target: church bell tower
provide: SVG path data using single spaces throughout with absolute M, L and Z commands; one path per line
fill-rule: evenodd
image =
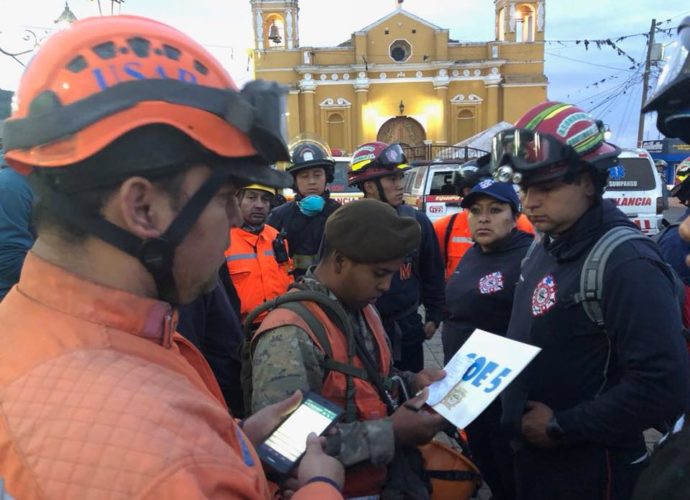
M 545 0 L 494 0 L 496 20 L 496 40 L 508 42 L 528 42 L 543 41 L 545 28 Z
M 254 34 L 254 49 L 261 51 L 275 49 L 294 49 L 299 47 L 298 24 L 298 15 L 299 11 L 298 0 L 250 0 L 253 18 Z

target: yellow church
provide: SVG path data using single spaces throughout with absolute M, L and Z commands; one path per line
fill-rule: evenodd
M 255 78 L 277 81 L 288 86 L 287 113 L 288 137 L 304 132 L 316 134 L 345 155 L 352 152 L 357 145 L 369 141 L 399 142 L 411 147 L 445 147 L 464 140 L 501 121 L 513 122 L 530 108 L 546 99 L 547 80 L 544 73 L 545 0 L 495 0 L 495 41 L 466 43 L 451 39 L 448 30 L 433 24 L 403 9 L 402 1 L 387 15 L 353 33 L 348 40 L 335 47 L 303 47 L 299 41 L 299 0 L 251 0 L 255 38 L 252 58 Z

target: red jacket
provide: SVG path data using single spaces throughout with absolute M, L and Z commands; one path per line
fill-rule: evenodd
M 0 304 L 0 341 L 4 347 L 0 364 L 0 467 L 4 491 L 16 499 L 61 498 L 98 499 L 107 498 L 138 499 L 271 498 L 263 469 L 250 442 L 231 418 L 209 366 L 195 348 L 175 332 L 176 315 L 169 304 L 100 285 L 70 273 L 29 253 L 24 265 L 19 283 Z M 342 498 L 331 485 L 317 481 L 298 491 L 299 498 Z

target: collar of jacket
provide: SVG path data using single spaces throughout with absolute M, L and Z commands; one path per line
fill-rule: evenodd
M 611 200 L 605 199 L 596 203 L 585 212 L 575 224 L 556 239 L 544 238 L 545 250 L 558 261 L 566 261 L 577 260 L 584 252 L 588 251 L 598 238 L 612 227 L 622 225 L 637 227 L 624 214 L 617 209 Z
M 26 257 L 18 287 L 20 293 L 52 309 L 77 318 L 147 339 L 165 347 L 171 347 L 178 320 L 178 314 L 169 303 L 132 294 L 128 292 L 98 284 L 80 277 L 44 260 L 30 251 Z
M 253 226 L 245 222 L 241 227 L 242 230 L 253 234 L 259 234 L 263 231 L 265 224 L 263 223 L 258 226 Z

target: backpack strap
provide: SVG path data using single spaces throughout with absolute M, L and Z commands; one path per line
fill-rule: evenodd
M 520 271 L 524 270 L 523 269 L 530 257 L 534 252 L 539 244 L 540 244 L 541 240 L 540 238 L 535 237 L 532 241 L 520 263 Z
M 600 327 L 604 327 L 604 321 L 601 303 L 603 296 L 604 276 L 606 265 L 613 251 L 624 242 L 634 239 L 649 239 L 637 229 L 627 226 L 616 226 L 607 231 L 594 245 L 585 259 L 580 275 L 580 290 L 574 297 L 576 303 L 581 303 L 589 319 Z
M 443 248 L 444 256 L 446 263 L 448 260 L 448 245 L 454 224 L 459 212 L 455 212 L 457 213 L 452 214 L 447 225 L 444 237 Z

